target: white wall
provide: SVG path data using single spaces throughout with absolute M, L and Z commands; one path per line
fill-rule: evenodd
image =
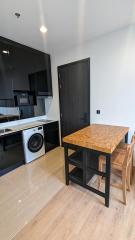
M 70 62 L 78 60 L 85 58 L 90 57 L 91 61 L 91 123 L 99 123 L 120 125 L 129 126 L 130 128 L 130 137 L 135 128 L 135 107 L 134 109 L 135 101 L 135 26 L 131 26 L 120 31 L 114 32 L 96 39 L 78 47 L 73 47 L 69 49 L 64 50 L 58 53 L 53 56 L 52 72 L 54 93 L 54 98 L 50 102 L 49 115 L 53 118 L 59 118 L 59 110 L 58 89 L 57 66 Z M 99 115 L 96 114 L 96 109 L 101 109 L 101 114 Z

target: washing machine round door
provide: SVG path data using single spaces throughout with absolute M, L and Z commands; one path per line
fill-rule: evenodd
M 42 147 L 44 143 L 44 140 L 42 135 L 38 133 L 33 134 L 29 139 L 28 142 L 28 147 L 29 151 L 33 152 L 34 153 L 38 152 Z

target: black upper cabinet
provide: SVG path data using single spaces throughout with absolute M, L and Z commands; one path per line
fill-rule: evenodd
M 0 37 L 0 99 L 13 99 L 13 90 L 34 90 L 36 93 L 36 95 L 43 95 L 48 96 L 52 95 L 52 89 L 51 68 L 50 55 L 44 53 L 34 49 L 25 46 L 7 39 Z M 2 51 L 7 51 L 6 53 Z
M 50 56 L 46 54 L 47 55 L 41 54 L 36 54 L 33 59 L 33 63 L 35 67 L 34 71 L 31 71 L 31 72 L 28 77 L 29 77 L 29 81 L 30 89 L 31 91 L 35 91 L 37 96 L 52 96 L 52 88 L 51 73 L 51 69 Z
M 13 93 L 12 89 L 13 83 L 13 71 L 12 62 L 10 56 L 7 54 L 3 55 L 5 54 L 0 54 L 0 99 L 12 99 L 13 97 Z
M 28 73 L 31 69 L 29 69 L 30 67 L 30 62 L 28 66 L 28 60 L 27 51 L 24 49 L 20 47 L 13 47 L 14 49 L 14 51 L 12 59 L 12 63 L 14 67 L 13 85 L 13 90 L 29 90 Z

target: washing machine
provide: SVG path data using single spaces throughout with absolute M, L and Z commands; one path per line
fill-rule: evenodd
M 29 163 L 34 160 L 40 157 L 45 154 L 44 136 L 43 126 L 38 126 L 40 127 L 36 127 L 25 130 L 23 130 L 23 143 L 24 147 L 25 161 L 27 163 Z

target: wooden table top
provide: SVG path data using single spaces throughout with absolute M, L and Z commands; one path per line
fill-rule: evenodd
M 93 124 L 89 126 L 78 131 L 67 136 L 63 138 L 63 142 L 91 149 L 111 154 L 115 149 L 120 142 L 128 132 L 130 128 L 126 127 L 117 126 L 105 125 L 97 124 Z

